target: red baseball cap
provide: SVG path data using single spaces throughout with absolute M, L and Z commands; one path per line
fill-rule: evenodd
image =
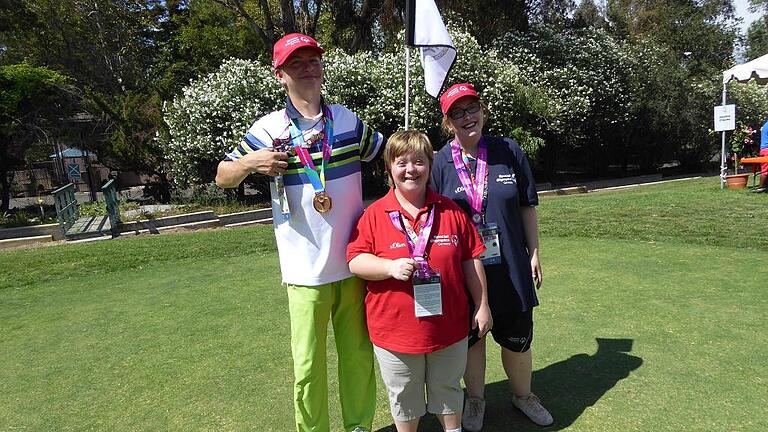
M 440 97 L 440 104 L 442 113 L 445 114 L 449 111 L 452 105 L 458 100 L 463 97 L 470 96 L 474 97 L 478 99 L 480 98 L 478 94 L 472 85 L 468 83 L 463 83 L 459 84 L 455 84 L 447 89 Z
M 322 55 L 325 51 L 317 42 L 314 38 L 300 33 L 292 33 L 284 36 L 275 43 L 273 49 L 273 68 L 277 69 L 282 66 L 285 61 L 297 50 L 303 48 L 312 48 Z

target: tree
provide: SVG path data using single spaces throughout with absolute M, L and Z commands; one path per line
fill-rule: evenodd
M 373 34 L 372 30 L 383 9 L 383 0 L 339 0 L 328 3 L 333 30 L 330 35 L 334 46 L 340 47 L 351 54 L 364 50 L 370 50 L 373 40 Z
M 26 154 L 41 141 L 46 141 L 49 135 L 60 132 L 69 115 L 73 112 L 77 99 L 71 79 L 60 73 L 44 68 L 34 67 L 24 63 L 14 65 L 0 66 L 0 213 L 9 209 L 11 178 L 13 171 L 24 165 Z
M 155 176 L 158 194 L 154 197 L 161 202 L 170 202 L 171 184 L 166 156 L 161 141 L 168 138 L 162 115 L 163 102 L 157 92 L 147 93 L 130 91 L 112 97 L 96 93 L 88 93 L 89 108 L 99 116 L 91 125 L 97 124 L 96 133 L 81 132 L 84 146 L 97 153 L 102 164 L 116 171 L 133 171 Z
M 622 39 L 637 40 L 651 39 L 669 49 L 680 59 L 689 56 L 688 69 L 694 76 L 707 76 L 712 73 L 722 71 L 732 63 L 733 44 L 738 34 L 734 9 L 732 0 L 682 0 L 669 2 L 665 1 L 631 0 L 607 0 L 607 16 L 612 34 Z
M 747 33 L 745 55 L 747 62 L 763 55 L 768 54 L 768 29 L 766 26 L 766 16 L 762 19 L 754 21 L 748 28 Z
M 762 10 L 764 13 L 768 13 L 768 0 L 749 0 L 750 7 L 750 11 L 755 12 Z
M 607 28 L 607 21 L 602 16 L 597 6 L 593 0 L 582 0 L 574 12 L 573 21 L 573 25 L 577 28 L 591 27 L 598 28 Z
M 565 162 L 568 166 L 563 167 L 584 169 L 593 175 L 604 174 L 610 164 L 621 163 L 625 138 L 623 134 L 630 117 L 628 104 L 630 99 L 627 55 L 620 42 L 613 38 L 605 31 L 592 28 L 578 29 L 564 29 L 555 25 L 536 25 L 528 35 L 511 35 L 500 40 L 497 46 L 498 52 L 504 53 L 537 85 L 545 90 L 552 101 L 551 107 L 552 113 L 540 135 L 547 138 L 542 155 L 547 173 L 551 174 Z
M 168 184 L 162 146 L 158 145 L 158 138 L 167 135 L 161 113 L 163 100 L 170 99 L 192 78 L 216 69 L 224 58 L 235 55 L 239 56 L 254 55 L 253 45 L 258 43 L 240 17 L 208 0 L 158 0 L 117 2 L 108 0 L 9 0 L 13 7 L 0 14 L 0 40 L 6 48 L 4 61 L 28 59 L 32 65 L 63 71 L 72 77 L 84 98 L 80 107 L 88 124 L 71 124 L 69 130 L 78 133 L 78 146 L 96 152 L 104 164 L 114 169 L 135 171 L 156 175 L 167 192 Z
M 478 0 L 474 1 L 456 0 L 444 0 L 441 4 L 443 13 L 457 21 L 464 22 L 467 30 L 478 42 L 482 46 L 488 46 L 496 39 L 511 31 L 526 32 L 529 28 L 529 18 L 526 12 L 526 1 L 520 0 Z
M 316 32 L 317 25 L 323 4 L 322 0 L 301 0 L 297 2 L 290 0 L 280 0 L 279 5 L 280 17 L 276 16 L 273 11 L 275 7 L 270 5 L 269 0 L 258 0 L 258 8 L 245 0 L 210 0 L 228 9 L 243 18 L 262 41 L 264 50 L 267 55 L 271 55 L 272 48 L 275 42 L 284 34 L 299 32 L 314 36 Z M 297 15 L 299 19 L 297 24 Z
M 6 20 L 23 23 L 1 29 L 0 36 L 6 49 L 5 57 L 8 64 L 25 61 L 31 64 L 61 71 L 72 77 L 80 84 L 103 92 L 112 93 L 142 86 L 147 82 L 147 72 L 154 59 L 153 31 L 159 15 L 163 10 L 161 0 L 118 2 L 106 0 L 12 0 L 16 9 L 3 10 Z
M 566 24 L 571 13 L 575 8 L 575 4 L 574 0 L 531 0 L 528 7 L 529 18 L 531 22 L 548 24 L 562 27 Z

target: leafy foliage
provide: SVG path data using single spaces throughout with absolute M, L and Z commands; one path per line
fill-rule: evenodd
M 759 57 L 768 53 L 768 30 L 765 19 L 755 20 L 748 28 L 746 39 L 746 47 L 744 55 L 748 61 Z
M 736 82 L 730 82 L 728 89 L 728 96 L 737 106 L 737 118 L 743 123 L 757 129 L 768 119 L 768 94 L 765 87 L 761 86 L 754 82 L 744 84 Z
M 272 43 L 285 32 L 297 30 L 314 34 L 326 49 L 326 93 L 329 101 L 343 103 L 386 135 L 402 127 L 404 83 L 403 46 L 404 2 L 385 0 L 341 1 L 171 0 L 136 2 L 101 0 L 6 0 L 0 18 L 0 64 L 9 65 L 23 61 L 68 75 L 78 92 L 80 122 L 67 130 L 77 137 L 77 146 L 97 152 L 100 160 L 115 170 L 131 170 L 154 175 L 168 199 L 170 163 L 179 183 L 205 184 L 211 180 L 217 159 L 236 143 L 251 120 L 280 105 L 283 96 L 267 66 Z M 460 51 L 449 82 L 470 81 L 480 90 L 491 111 L 487 131 L 516 138 L 550 177 L 564 167 L 601 175 L 610 167 L 653 169 L 673 159 L 690 168 L 700 168 L 719 147 L 710 129 L 712 105 L 719 103 L 718 73 L 732 63 L 732 48 L 737 32 L 732 0 L 686 0 L 671 2 L 636 0 L 608 0 L 602 8 L 589 0 L 545 0 L 519 1 L 479 0 L 474 2 L 443 0 L 437 2 Z M 410 61 L 412 75 L 411 126 L 428 132 L 435 143 L 440 142 L 438 103 L 421 91 L 423 79 L 416 50 Z M 752 90 L 734 89 L 733 97 L 749 125 L 764 117 L 762 96 Z M 234 67 L 221 65 L 229 58 L 241 59 L 241 66 L 256 73 L 242 84 L 212 77 Z M 747 38 L 749 56 L 764 51 L 765 20 L 754 24 Z M 207 107 L 206 96 L 187 94 L 195 88 L 217 101 Z M 752 0 L 753 6 L 765 12 L 766 0 Z M 220 80 L 217 89 L 204 82 Z M 243 79 L 238 73 L 230 73 L 232 80 Z
M 255 119 L 281 106 L 285 95 L 268 67 L 252 62 L 232 59 L 224 63 L 218 71 L 192 83 L 184 89 L 182 95 L 166 106 L 166 118 L 171 136 L 166 148 L 174 178 L 183 185 L 208 183 L 213 180 L 216 165 L 225 153 L 239 144 L 248 128 Z M 475 84 L 493 113 L 487 129 L 492 133 L 520 138 L 523 146 L 533 155 L 544 141 L 530 125 L 542 123 L 549 114 L 551 106 L 545 92 L 522 78 L 517 68 L 508 64 L 493 49 L 484 50 L 470 34 L 453 28 L 454 40 L 462 53 L 452 71 L 451 80 L 455 82 L 470 81 Z M 344 104 L 375 129 L 387 135 L 401 128 L 404 115 L 404 48 L 376 56 L 368 52 L 348 54 L 340 50 L 329 51 L 324 57 L 326 79 L 324 91 L 328 102 Z M 411 127 L 427 131 L 436 143 L 440 141 L 439 125 L 441 117 L 437 101 L 421 90 L 424 78 L 418 58 L 412 56 Z
M 738 122 L 736 129 L 732 133 L 731 137 L 729 141 L 730 150 L 735 153 L 739 154 L 743 154 L 746 149 L 750 149 L 754 146 L 757 129 L 753 129 L 752 127 L 748 126 L 741 122 Z
M 218 71 L 191 83 L 172 103 L 166 104 L 166 121 L 169 127 L 170 139 L 165 145 L 166 153 L 171 165 L 171 172 L 178 183 L 183 186 L 212 182 L 216 169 L 216 164 L 224 154 L 239 144 L 248 128 L 254 120 L 276 109 L 283 98 L 283 91 L 269 67 L 248 61 L 232 59 L 225 62 Z
M 65 117 L 71 113 L 74 106 L 73 90 L 70 79 L 64 75 L 46 68 L 34 67 L 24 63 L 0 67 L 0 211 L 8 210 L 10 189 L 8 174 L 22 165 L 25 161 L 25 156 L 36 143 L 47 141 L 48 135 L 53 133 L 67 121 Z

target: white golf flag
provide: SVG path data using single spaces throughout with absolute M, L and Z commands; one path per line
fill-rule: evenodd
M 427 93 L 436 98 L 438 97 L 448 74 L 456 58 L 456 50 L 445 26 L 434 0 L 412 0 L 415 4 L 413 19 L 410 20 L 407 44 L 413 46 L 420 47 L 422 65 L 424 70 L 425 86 Z

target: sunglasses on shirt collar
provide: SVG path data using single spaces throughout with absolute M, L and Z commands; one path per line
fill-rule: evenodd
M 463 118 L 467 114 L 472 114 L 476 113 L 481 110 L 481 105 L 478 101 L 469 105 L 464 108 L 457 108 L 449 110 L 447 114 L 451 119 L 456 120 Z

